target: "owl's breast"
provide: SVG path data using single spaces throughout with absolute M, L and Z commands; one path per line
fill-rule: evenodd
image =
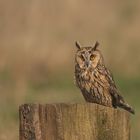
M 91 77 L 91 73 L 87 71 L 83 71 L 79 72 L 76 76 L 76 81 L 78 86 L 81 90 L 85 90 L 89 92 L 90 92 L 91 87 L 92 89 L 92 84 L 91 80 L 93 80 Z
M 85 71 L 81 73 L 81 79 L 85 80 L 86 81 L 90 81 L 91 77 L 90 72 L 86 71 Z
M 79 73 L 76 78 L 77 84 L 86 100 L 86 101 L 90 102 L 94 102 L 100 104 L 102 104 L 108 106 L 112 106 L 112 101 L 111 97 L 109 93 L 108 85 L 107 85 L 106 81 L 103 76 L 99 75 L 99 73 L 95 71 L 96 72 L 91 72 L 86 71 Z

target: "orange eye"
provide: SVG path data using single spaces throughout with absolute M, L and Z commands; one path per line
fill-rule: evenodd
M 95 57 L 96 56 L 92 54 L 90 57 L 90 60 L 93 60 Z

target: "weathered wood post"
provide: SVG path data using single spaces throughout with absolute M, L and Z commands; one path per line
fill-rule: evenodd
M 62 104 L 48 104 L 44 105 L 32 104 L 27 104 L 21 105 L 19 109 L 20 125 L 20 140 L 130 140 L 130 130 L 129 117 L 129 113 L 123 110 L 120 110 L 102 106 L 100 105 L 90 103 L 76 104 L 66 104 L 60 103 Z

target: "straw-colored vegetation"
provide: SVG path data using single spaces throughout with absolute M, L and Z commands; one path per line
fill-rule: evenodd
M 21 1 L 17 0 L 13 1 L 7 0 L 1 0 L 0 3 L 0 140 L 18 140 L 18 105 L 27 102 L 41 103 L 60 102 L 84 102 L 83 98 L 79 91 L 75 86 L 73 81 L 74 73 L 74 54 L 75 48 L 74 43 L 76 39 L 83 45 L 92 45 L 97 40 L 101 43 L 100 47 L 104 54 L 107 66 L 113 71 L 115 79 L 121 91 L 130 104 L 136 109 L 136 115 L 132 117 L 132 140 L 140 140 L 139 130 L 140 128 L 140 115 L 139 104 L 140 78 L 139 74 L 140 66 L 140 57 L 139 53 L 140 49 L 140 31 L 140 0 L 126 1 L 120 1 L 122 0 L 114 1 L 110 0 L 106 1 L 90 0 L 85 1 L 81 0 L 55 1 L 51 0 L 33 1 Z

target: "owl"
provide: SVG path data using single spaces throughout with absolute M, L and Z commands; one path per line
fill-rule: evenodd
M 85 47 L 81 47 L 76 41 L 76 47 L 77 49 L 75 57 L 75 78 L 77 86 L 79 87 L 86 101 L 89 102 L 98 104 L 110 107 L 114 107 L 115 108 L 119 107 L 124 109 L 133 114 L 134 114 L 134 111 L 132 107 L 127 104 L 124 100 L 124 99 L 120 94 L 116 86 L 112 76 L 110 72 L 106 67 L 104 61 L 103 56 L 98 48 L 99 44 L 97 41 L 94 46 Z

